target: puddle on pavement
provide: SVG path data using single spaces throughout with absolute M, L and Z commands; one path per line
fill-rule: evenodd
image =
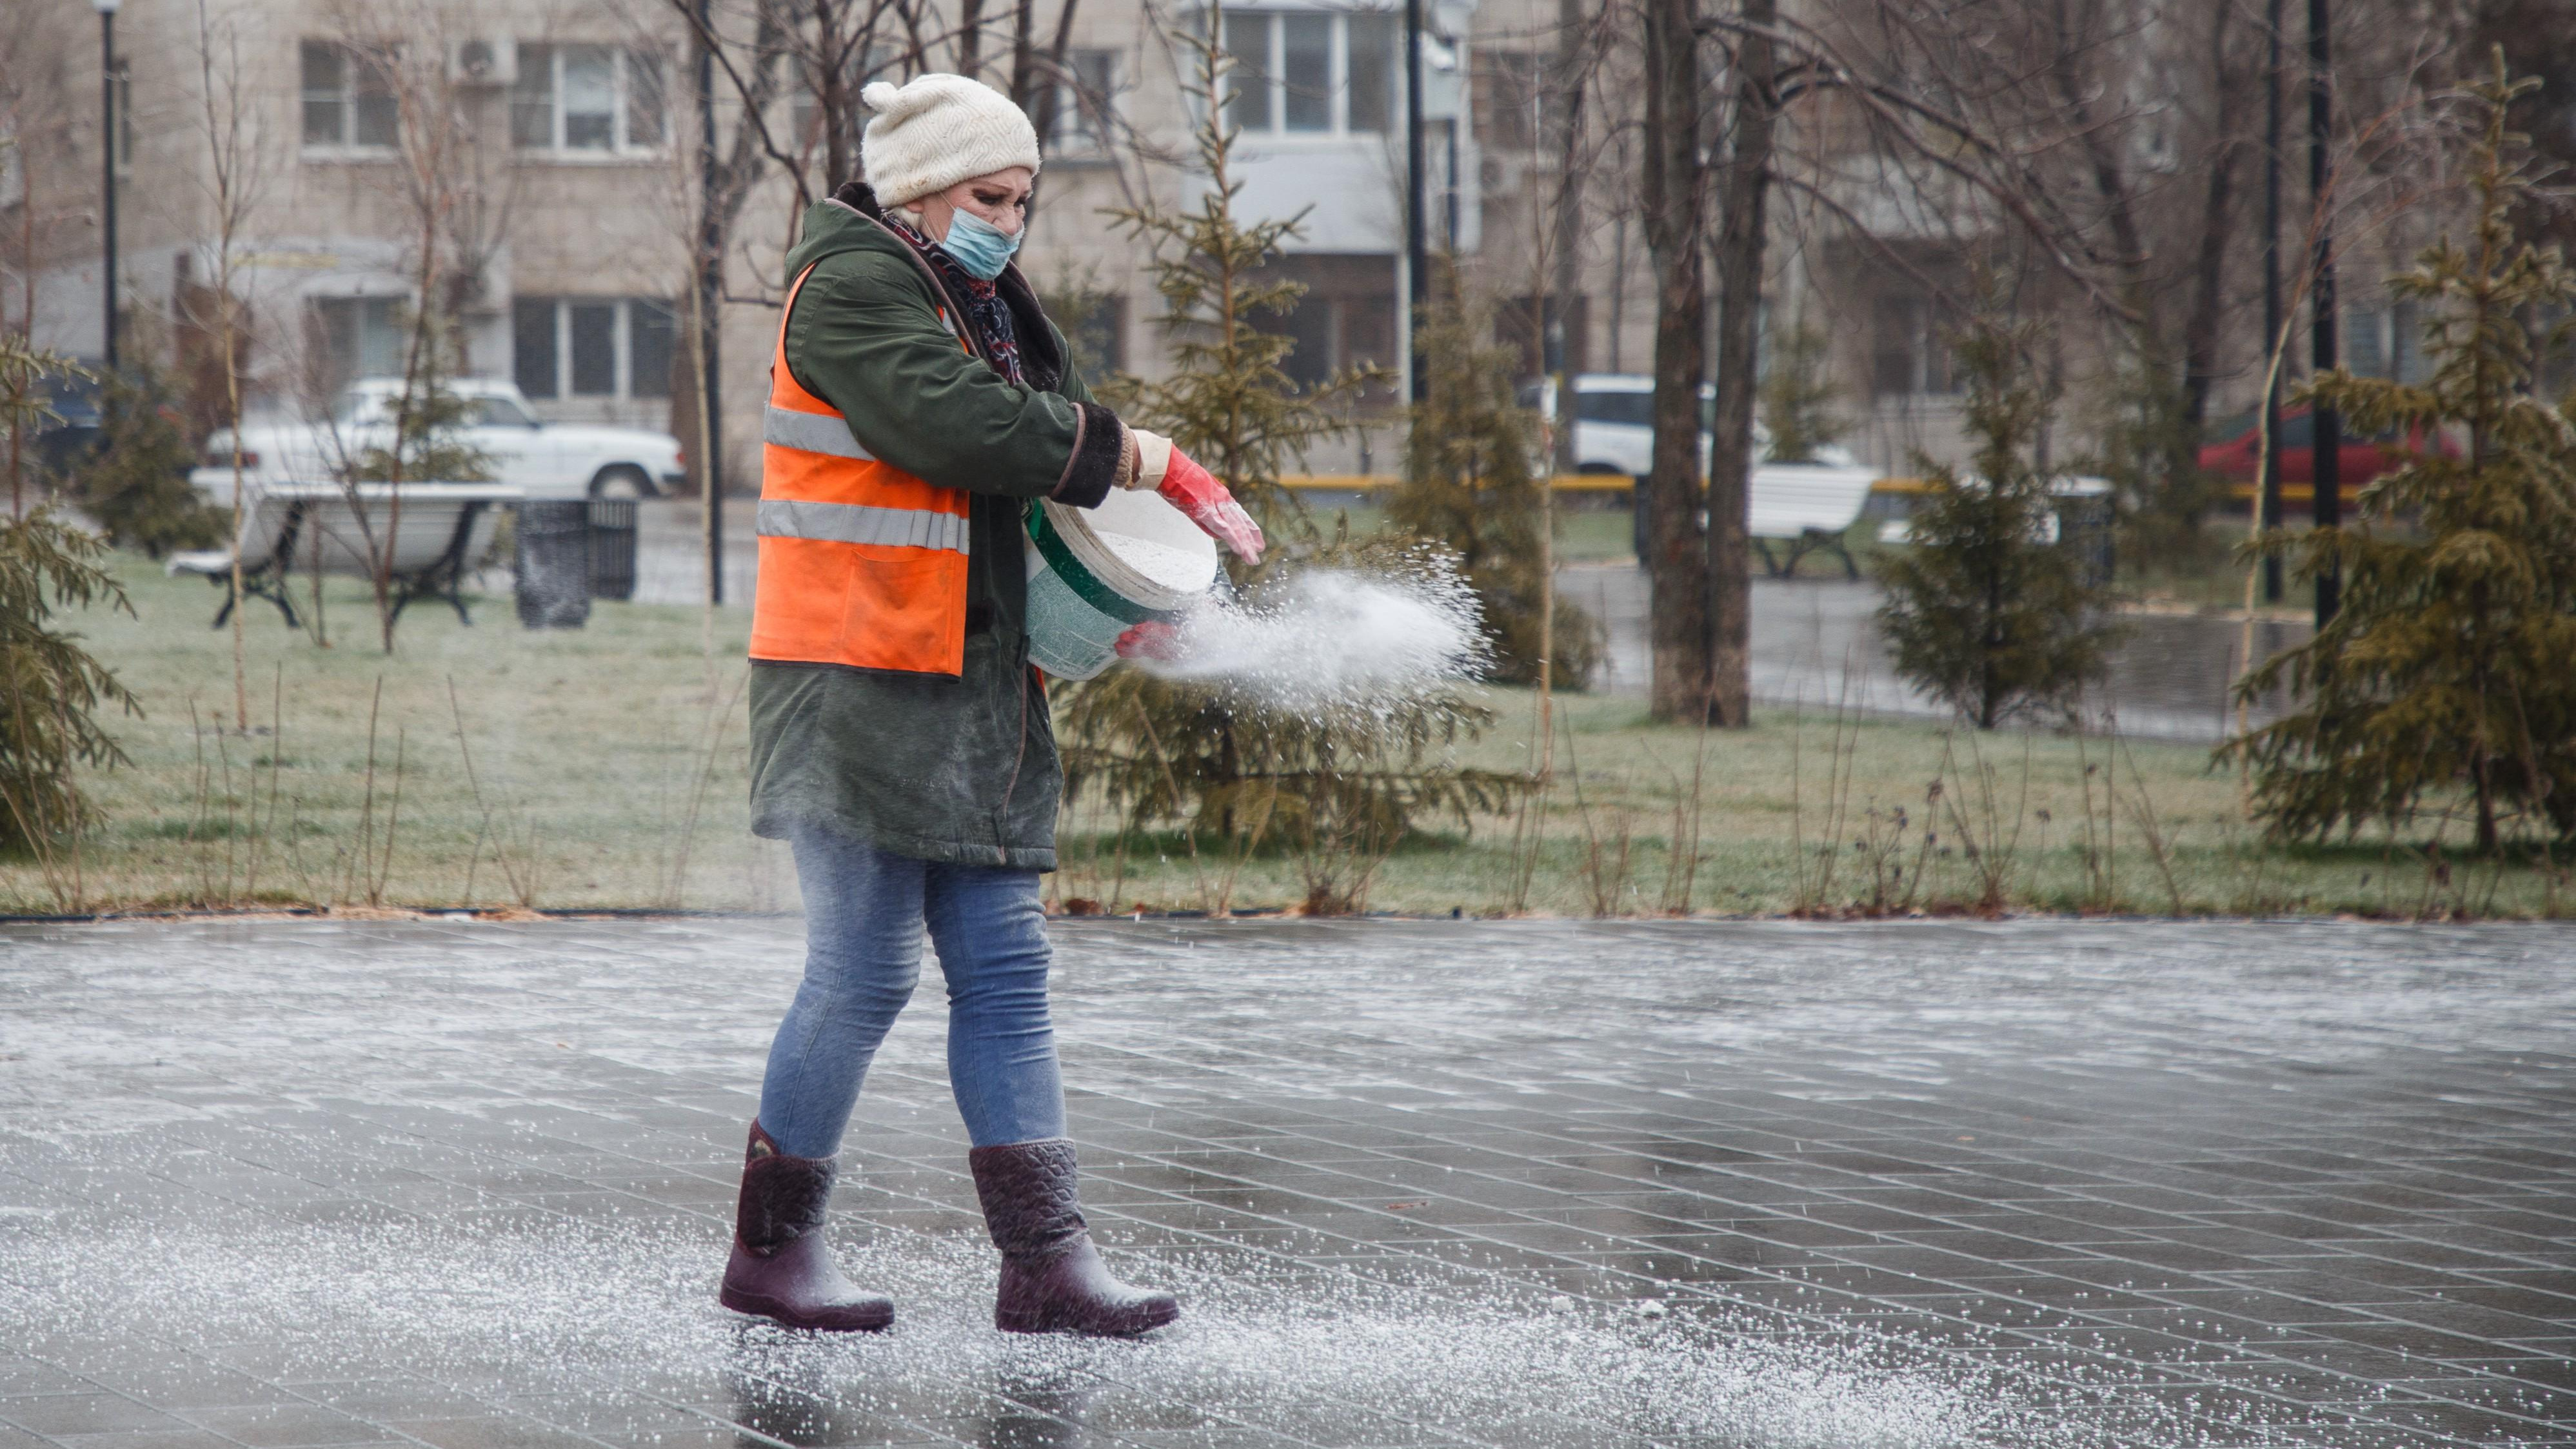
M 1781 1250 L 1768 1283 L 1619 1278 L 1592 1252 L 1555 1282 L 1526 1267 L 1475 1272 L 1488 1240 L 1435 1251 L 1210 1237 L 1124 1251 L 1130 1273 L 1186 1295 L 1179 1329 L 1133 1345 L 1008 1338 L 990 1330 L 991 1252 L 966 1227 L 883 1231 L 847 1265 L 902 1306 L 891 1336 L 819 1340 L 746 1324 L 715 1306 L 728 1127 L 794 969 L 792 925 L 699 927 L 194 927 L 14 936 L 0 1006 L 0 1371 L 27 1355 L 114 1386 L 137 1362 L 221 1364 L 361 1415 L 360 1386 L 412 1385 L 418 1419 L 500 1415 L 493 1443 L 542 1421 L 618 1443 L 646 1409 L 724 1442 L 883 1442 L 886 1432 L 1021 1449 L 1258 1427 L 1310 1444 L 1659 1445 L 1791 1449 L 2269 1445 L 2356 1449 L 2405 1436 L 2350 1419 L 2374 1372 L 2294 1385 L 2270 1376 L 2312 1372 L 2187 1323 L 2163 1338 L 2183 1359 L 2097 1339 L 2147 1320 L 2035 1308 L 2028 1294 L 2081 1285 L 2026 1273 L 2018 1305 L 1969 1293 L 1828 1297 L 1837 1266 Z M 1207 1137 L 1173 1162 L 1097 1163 L 1109 1181 L 1182 1195 L 1220 1181 L 1249 1202 L 1280 1163 L 1246 1151 L 1262 1116 L 1331 1104 L 1403 1149 L 1367 1162 L 1403 1198 L 1473 1142 L 1476 1123 L 1544 1089 L 1572 1124 L 1638 1129 L 1664 1111 L 1719 1131 L 1749 1093 L 1773 1122 L 1822 1093 L 1821 1132 L 1881 1104 L 1902 1116 L 2044 1085 L 2056 1108 L 1994 1160 L 2023 1169 L 2095 1151 L 2098 1131 L 2151 1103 L 2178 1160 L 2247 1148 L 2244 1094 L 2371 1104 L 2399 1136 L 2527 1142 L 2566 1098 L 2557 1073 L 2576 987 L 2561 934 L 2542 929 L 2412 932 L 2345 926 L 2071 926 L 2047 922 L 1923 928 L 1348 925 L 1063 930 L 1064 1033 L 1132 1141 L 1161 1114 Z M 948 1151 L 938 1012 L 910 1012 L 879 1067 L 913 1162 Z M 1652 1186 L 1616 1141 L 1585 1139 L 1593 1159 Z M 1723 1061 L 1731 1075 L 1703 1102 L 1691 1074 Z M 2456 1094 L 2406 1117 L 2426 1080 Z M 1674 1136 L 1652 1150 L 1681 1165 L 1693 1144 Z M 1631 1191 L 1620 1211 L 1681 1203 Z M 1365 1155 L 1308 1142 L 1318 1163 Z
M 549 1402 L 548 1418 L 572 1429 L 637 1394 L 697 1408 L 793 1444 L 860 1442 L 888 1421 L 946 1420 L 1001 1404 L 1009 1444 L 1069 1444 L 1096 1417 L 1199 1415 L 1187 1428 L 1257 1425 L 1319 1442 L 1394 1442 L 1427 1427 L 1484 1442 L 1563 1443 L 1572 1424 L 1606 1440 L 1811 1449 L 2205 1444 L 2209 1418 L 2187 1425 L 2145 1382 L 2074 1370 L 2056 1382 L 1954 1335 L 1944 1348 L 1845 1328 L 1804 1331 L 1784 1318 L 1689 1296 L 1603 1304 L 1497 1280 L 1466 1294 L 1459 1283 L 1314 1271 L 1247 1254 L 1125 1254 L 1120 1262 L 1138 1278 L 1180 1290 L 1189 1310 L 1182 1327 L 1141 1343 L 1009 1338 L 989 1329 L 990 1254 L 979 1245 L 912 1232 L 887 1233 L 873 1252 L 843 1254 L 862 1281 L 895 1295 L 903 1316 L 890 1335 L 823 1338 L 752 1325 L 711 1303 L 720 1242 L 706 1229 L 543 1216 L 459 1226 L 406 1219 L 343 1221 L 287 1233 L 272 1222 L 92 1225 L 70 1210 L 50 1224 L 0 1223 L 0 1337 L 79 1369 L 82 1344 L 156 1344 L 273 1379 L 341 1384 L 395 1379 L 455 1386 L 465 1397 Z M 2322 1427 L 2244 1417 L 2224 1442 L 2339 1445 Z

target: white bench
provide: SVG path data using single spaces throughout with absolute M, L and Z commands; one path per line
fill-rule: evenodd
M 1859 578 L 1857 566 L 1843 543 L 1843 534 L 1857 521 L 1880 474 L 1871 469 L 1820 464 L 1762 463 L 1753 470 L 1748 489 L 1747 532 L 1772 576 L 1792 575 L 1805 554 L 1821 549 L 1841 558 L 1851 579 Z M 1787 543 L 1785 559 L 1774 559 L 1770 545 L 1773 540 Z
M 165 566 L 168 573 L 200 575 L 228 592 L 213 622 L 220 628 L 241 599 L 230 592 L 235 559 L 241 562 L 243 595 L 267 599 L 280 609 L 290 627 L 300 627 L 285 586 L 296 568 L 373 578 L 379 557 L 386 559 L 396 617 L 412 601 L 430 597 L 450 604 L 466 624 L 473 622 L 461 592 L 463 577 L 490 546 L 504 506 L 522 500 L 525 490 L 517 485 L 482 483 L 341 484 L 334 482 L 282 482 L 250 487 L 235 548 L 174 553 Z M 229 510 L 233 499 L 227 486 L 200 487 L 214 507 Z

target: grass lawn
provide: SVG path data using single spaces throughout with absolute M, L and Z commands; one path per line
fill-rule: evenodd
M 43 859 L 0 860 L 0 912 L 256 905 L 792 909 L 797 897 L 785 849 L 747 835 L 743 610 L 707 618 L 695 609 L 601 603 L 580 632 L 523 631 L 506 597 L 482 600 L 472 628 L 425 604 L 407 615 L 391 658 L 372 646 L 372 616 L 360 584 L 333 581 L 327 650 L 256 604 L 247 629 L 251 732 L 234 731 L 230 632 L 208 629 L 217 595 L 121 556 L 137 617 L 94 612 L 74 624 L 144 701 L 145 715 L 112 722 L 133 764 L 85 777 L 100 819 L 78 844 Z M 1621 913 L 1966 908 L 1991 898 L 2015 910 L 2560 914 L 2571 895 L 2545 870 L 2428 857 L 2415 836 L 2326 847 L 2265 847 L 2242 820 L 2236 779 L 2196 747 L 2017 734 L 1976 737 L 1928 724 L 1767 715 L 1747 732 L 1704 732 L 1651 724 L 1634 700 L 1560 698 L 1552 784 L 1532 799 L 1530 832 L 1513 815 L 1434 823 L 1377 868 L 1365 897 L 1370 908 L 1425 913 Z M 1299 857 L 1273 848 L 1230 866 L 1218 841 L 1170 832 L 1121 838 L 1094 801 L 1069 809 L 1053 898 L 1170 909 L 1293 905 L 1308 895 Z M 1533 703 L 1528 691 L 1487 690 L 1495 726 L 1455 753 L 1459 763 L 1521 771 L 1529 765 Z

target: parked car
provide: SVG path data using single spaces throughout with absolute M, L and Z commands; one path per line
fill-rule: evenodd
M 445 384 L 470 410 L 460 440 L 491 457 L 493 481 L 518 485 L 532 501 L 653 497 L 684 479 L 681 445 L 670 434 L 635 428 L 540 421 L 512 382 L 461 378 Z M 246 424 L 242 432 L 246 482 L 315 481 L 337 479 L 346 460 L 391 442 L 394 407 L 404 386 L 399 379 L 364 379 L 342 392 L 328 418 L 314 423 L 298 420 Z M 231 429 L 219 429 L 208 439 L 191 481 L 203 492 L 229 497 L 233 446 Z
M 1771 539 L 1789 543 L 1786 565 L 1774 564 L 1774 571 L 1794 571 L 1802 554 L 1818 546 L 1835 553 L 1856 577 L 1857 566 L 1840 544 L 1840 531 L 1856 520 L 1878 475 L 1860 467 L 1850 451 L 1831 444 L 1817 448 L 1813 459 L 1798 463 L 1770 462 L 1771 433 L 1757 421 L 1754 434 L 1755 467 L 1749 483 L 1748 532 L 1769 563 Z M 1577 374 L 1573 380 L 1576 395 L 1574 441 L 1576 471 L 1588 474 L 1625 474 L 1642 483 L 1652 468 L 1654 379 L 1638 374 Z M 1700 405 L 1699 469 L 1705 477 L 1711 454 L 1715 388 L 1703 384 Z M 1521 393 L 1522 404 L 1553 416 L 1556 394 L 1552 378 L 1528 385 Z M 1647 510 L 1632 508 L 1632 545 L 1641 563 L 1646 557 Z
M 1642 478 L 1651 471 L 1654 381 L 1645 374 L 1577 374 L 1573 380 L 1576 395 L 1574 453 L 1577 473 L 1620 474 Z M 1552 417 L 1556 410 L 1554 380 L 1541 380 L 1522 389 L 1521 403 Z M 1714 408 L 1714 385 L 1702 385 L 1700 455 L 1703 474 L 1709 459 Z M 1817 449 L 1813 464 L 1837 467 L 1857 466 L 1849 450 L 1830 445 Z M 1770 432 L 1757 421 L 1755 429 L 1756 459 L 1768 460 Z
M 2369 438 L 2346 432 L 2338 448 L 2339 476 L 2343 489 L 2352 491 L 2401 465 L 2410 455 L 2437 450 L 2444 456 L 2458 456 L 2457 443 L 2418 428 L 2401 439 L 2393 431 Z M 2252 484 L 2258 480 L 2260 416 L 2250 413 L 2225 419 L 2211 426 L 2207 435 L 2218 439 L 2199 450 L 2199 467 L 2235 484 Z M 2304 406 L 2282 409 L 2276 443 L 2284 483 L 2313 484 L 2315 426 L 2312 410 Z

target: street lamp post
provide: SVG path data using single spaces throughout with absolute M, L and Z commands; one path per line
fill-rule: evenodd
M 710 0 L 696 0 L 696 83 L 700 131 L 701 229 L 695 278 L 699 327 L 698 406 L 701 423 L 699 472 L 706 509 L 704 527 L 708 597 L 712 606 L 725 603 L 724 488 L 722 461 L 721 317 L 724 231 L 719 215 L 720 181 L 716 171 L 717 134 Z
M 2264 314 L 2267 387 L 2262 406 L 2263 452 L 2257 502 L 2259 526 L 2268 533 L 2283 525 L 2280 456 L 2281 367 L 2274 354 L 2286 346 L 2280 253 L 2283 177 L 2283 0 L 2267 0 L 2267 40 L 2264 223 Z M 2280 603 L 2285 587 L 2283 558 L 2274 551 L 2263 558 L 2263 596 L 2268 603 Z
M 117 118 L 115 102 L 116 70 L 113 25 L 121 0 L 92 0 L 101 20 L 102 90 L 102 132 L 103 361 L 111 373 L 118 366 L 118 261 L 116 161 Z
M 2315 213 L 2311 303 L 2312 377 L 2333 369 L 2338 361 L 2336 275 L 2331 218 L 2331 109 L 2333 84 L 2328 0 L 2308 0 L 2310 135 L 2309 139 L 2310 183 Z M 2340 418 L 2332 408 L 2312 403 L 2313 451 L 2313 524 L 2319 529 L 2339 527 L 2341 518 Z M 2338 613 L 2341 582 L 2339 556 L 2329 553 L 2315 577 L 2314 615 L 2317 628 L 2323 629 Z
M 1429 302 L 1425 122 L 1422 91 L 1424 35 L 1423 0 L 1406 0 L 1404 15 L 1406 169 L 1407 355 L 1410 400 L 1419 403 L 1427 398 L 1427 380 L 1420 340 Z

